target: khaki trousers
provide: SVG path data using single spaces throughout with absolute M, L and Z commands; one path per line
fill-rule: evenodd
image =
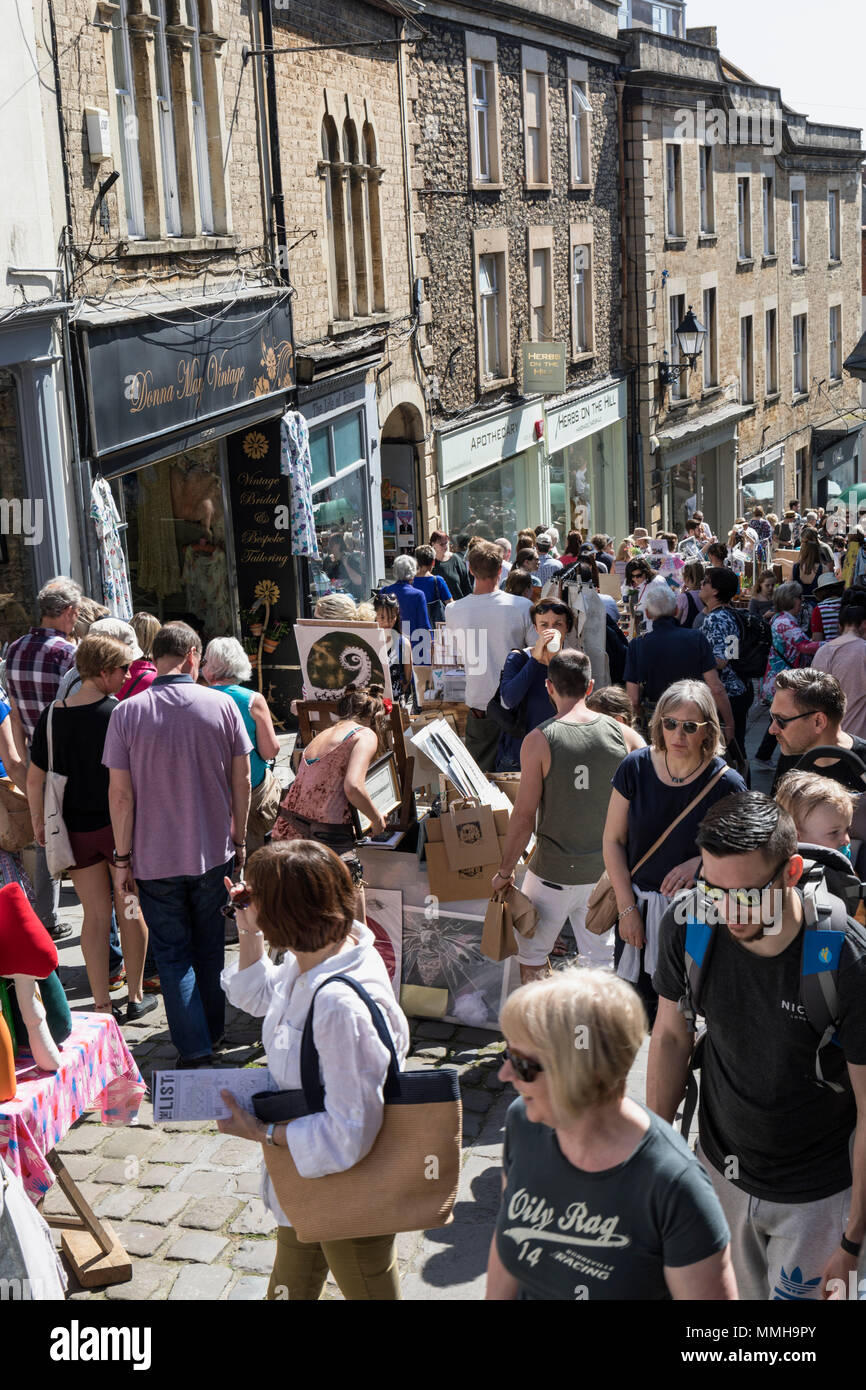
M 321 1300 L 329 1268 L 346 1301 L 399 1301 L 401 1296 L 394 1238 L 388 1235 L 320 1243 L 302 1243 L 292 1227 L 280 1226 L 277 1232 L 277 1252 L 267 1294 L 267 1300 L 312 1301 Z

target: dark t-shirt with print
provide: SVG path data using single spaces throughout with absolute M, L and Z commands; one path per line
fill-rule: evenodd
M 823 766 L 814 767 L 809 770 L 819 775 L 837 781 L 854 793 L 860 795 L 863 791 L 862 774 L 858 774 L 847 762 L 839 761 Z M 797 770 L 798 765 L 805 754 L 794 754 L 787 756 L 780 756 L 773 784 L 774 791 L 782 777 L 788 772 Z M 849 751 L 853 753 L 866 764 L 866 740 L 851 734 L 852 746 Z
M 507 1112 L 504 1157 L 506 1184 L 496 1230 L 497 1250 L 505 1269 L 520 1282 L 520 1299 L 555 1301 L 594 1300 L 669 1300 L 663 1269 L 690 1266 L 726 1248 L 730 1234 L 710 1180 L 683 1140 L 661 1119 L 650 1112 L 650 1126 L 630 1157 L 623 1164 L 597 1173 L 575 1168 L 562 1154 L 554 1129 L 527 1120 L 523 1098 L 518 1098 Z
M 756 1198 L 789 1203 L 811 1202 L 845 1190 L 851 1183 L 848 1142 L 856 1122 L 856 1105 L 850 1088 L 838 1093 L 815 1081 L 815 1059 L 819 1039 L 800 1004 L 801 934 L 777 957 L 760 957 L 732 938 L 724 925 L 716 926 L 702 978 L 699 1007 L 708 1025 L 702 1055 L 699 1118 L 700 1143 L 707 1159 L 735 1185 Z M 843 1080 L 846 1064 L 866 1065 L 866 932 L 849 918 L 837 976 L 840 1005 L 839 1047 L 825 1047 L 820 1058 L 826 1079 Z M 686 928 L 674 906 L 665 913 L 659 928 L 658 963 L 652 982 L 659 996 L 678 1003 L 685 989 L 684 945 Z

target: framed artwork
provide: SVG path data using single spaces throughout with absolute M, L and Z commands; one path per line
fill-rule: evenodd
M 367 927 L 374 933 L 376 947 L 386 966 L 395 994 L 399 998 L 402 964 L 402 892 L 395 890 L 367 887 L 365 894 Z
M 393 699 L 387 648 L 387 634 L 374 623 L 335 622 L 327 619 L 299 619 L 294 626 L 304 688 L 304 698 L 310 700 L 337 699 L 351 686 L 364 688 L 372 684 L 383 686 L 385 698 Z
M 394 753 L 390 751 L 371 764 L 365 780 L 365 791 L 384 820 L 402 805 L 402 791 Z M 365 836 L 371 826 L 371 822 L 365 813 L 353 807 L 352 812 L 357 831 Z
M 424 908 L 404 906 L 402 983 L 448 989 L 448 1001 L 444 1021 L 499 1031 L 499 1014 L 511 987 L 510 959 L 504 962 L 494 962 L 481 955 L 480 948 L 484 916 L 436 910 L 435 906 Z

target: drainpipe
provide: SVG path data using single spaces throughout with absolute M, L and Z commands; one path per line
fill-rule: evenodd
M 617 97 L 617 115 L 619 158 L 619 190 L 621 257 L 621 340 L 623 361 L 629 364 L 629 429 L 631 441 L 629 475 L 630 508 L 629 524 L 631 529 L 642 522 L 645 501 L 644 488 L 643 442 L 640 430 L 640 364 L 630 359 L 628 340 L 629 303 L 628 298 L 628 224 L 625 168 L 626 152 L 624 121 L 624 101 L 625 81 L 619 80 L 614 83 Z M 636 314 L 640 300 L 637 266 L 635 262 L 635 290 L 634 309 Z
M 264 54 L 272 195 L 273 235 L 275 258 L 281 281 L 286 286 L 290 285 L 285 215 L 285 202 L 281 172 L 276 81 L 275 73 L 272 0 L 262 0 L 261 8 L 263 45 L 268 51 Z

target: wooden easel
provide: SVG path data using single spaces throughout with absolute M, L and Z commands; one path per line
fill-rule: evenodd
M 129 1282 L 132 1278 L 131 1260 L 111 1226 L 100 1221 L 67 1170 L 59 1154 L 52 1150 L 45 1157 L 76 1215 L 46 1215 L 45 1219 L 50 1227 L 63 1230 L 61 1241 L 62 1249 L 80 1285 L 85 1289 Z

